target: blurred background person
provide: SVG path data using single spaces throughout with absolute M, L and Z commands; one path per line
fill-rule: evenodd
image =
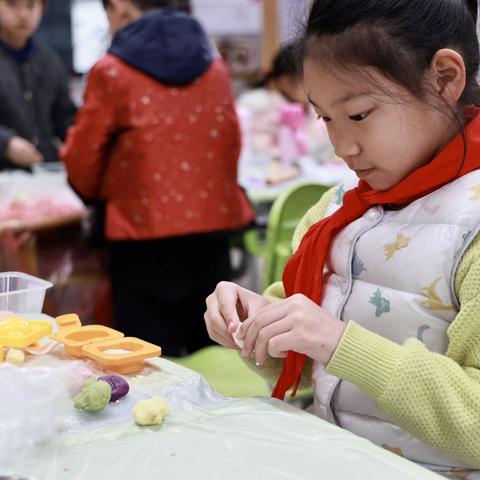
M 58 148 L 74 118 L 75 108 L 69 96 L 67 75 L 63 65 L 55 53 L 44 45 L 40 45 L 33 37 L 39 26 L 47 3 L 42 0 L 0 0 L 0 170 L 22 168 L 27 168 L 44 161 L 58 161 Z
M 293 104 L 300 105 L 304 111 L 304 119 L 301 129 L 307 143 L 308 154 L 317 156 L 330 146 L 327 132 L 323 122 L 319 122 L 309 102 L 303 86 L 301 67 L 297 63 L 299 43 L 294 41 L 283 46 L 273 60 L 271 69 L 257 84 L 255 88 L 244 93 L 238 98 L 238 107 L 248 141 L 248 147 L 253 155 L 265 155 L 275 159 L 280 156 L 279 136 L 282 110 L 286 105 Z
M 205 298 L 216 283 L 230 277 L 229 236 L 253 222 L 253 214 L 245 195 L 237 183 L 237 170 L 241 141 L 228 70 L 222 60 L 213 54 L 211 44 L 201 25 L 190 14 L 190 2 L 170 0 L 104 0 L 113 40 L 109 53 L 96 64 L 90 74 L 83 107 L 70 131 L 62 157 L 66 164 L 70 182 L 85 200 L 106 201 L 106 236 L 109 242 L 115 326 L 126 334 L 140 337 L 161 345 L 164 354 L 176 356 L 187 354 L 211 343 L 204 327 L 203 315 Z

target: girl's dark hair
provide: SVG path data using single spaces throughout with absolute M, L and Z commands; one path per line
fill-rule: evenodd
M 132 3 L 142 10 L 146 10 L 154 8 L 168 8 L 188 13 L 192 13 L 191 3 L 190 0 L 131 0 Z M 103 5 L 106 9 L 109 4 L 109 0 L 102 0 Z
M 300 78 L 302 73 L 299 67 L 297 58 L 299 46 L 298 42 L 294 42 L 286 45 L 278 52 L 274 59 L 272 64 L 271 75 L 272 78 L 277 79 L 284 75 L 294 78 Z
M 301 52 L 302 44 L 301 42 L 297 40 L 283 46 L 276 55 L 273 60 L 271 70 L 262 77 L 255 85 L 256 88 L 263 87 L 271 80 L 276 80 L 283 76 L 289 77 L 293 79 L 301 79 L 302 75 L 302 70 L 298 60 L 299 54 Z
M 310 12 L 306 28 L 303 50 L 303 58 L 310 58 L 328 65 L 333 65 L 355 70 L 359 66 L 373 66 L 389 79 L 404 87 L 421 101 L 428 102 L 430 92 L 426 92 L 422 81 L 435 53 L 442 48 L 452 48 L 462 55 L 466 68 L 466 87 L 459 101 L 459 105 L 480 104 L 480 88 L 476 80 L 480 62 L 478 41 L 476 29 L 478 4 L 476 0 L 314 0 Z

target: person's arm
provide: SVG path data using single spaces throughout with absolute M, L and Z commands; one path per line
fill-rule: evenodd
M 68 179 L 72 186 L 84 199 L 93 200 L 98 198 L 103 178 L 103 174 L 108 155 L 109 145 L 116 129 L 116 115 L 115 102 L 119 100 L 117 95 L 111 91 L 111 83 L 114 79 L 108 76 L 104 68 L 97 64 L 90 73 L 83 106 L 77 115 L 75 124 L 69 129 L 65 145 L 61 152 L 61 159 L 65 162 L 68 174 Z
M 298 248 L 303 237 L 311 226 L 325 217 L 328 207 L 338 187 L 334 187 L 326 192 L 321 198 L 319 202 L 309 209 L 296 228 L 292 240 L 292 251 L 295 252 Z M 279 358 L 268 357 L 266 363 L 260 367 L 256 365 L 254 359 L 244 359 L 248 366 L 258 374 L 264 378 L 271 384 L 275 384 L 281 372 L 283 364 L 283 359 Z M 283 284 L 280 280 L 269 286 L 263 294 L 267 299 L 272 301 L 285 299 L 286 296 Z M 306 388 L 311 384 L 312 362 L 309 358 L 302 373 L 302 378 L 299 387 L 301 389 Z
M 365 329 L 354 322 L 349 323 L 340 343 L 326 368 L 327 372 L 357 385 L 371 397 L 387 418 L 424 442 L 475 467 L 480 467 L 480 266 L 480 234 L 463 257 L 456 274 L 455 287 L 461 306 L 460 310 L 448 331 L 449 347 L 445 355 L 430 352 L 420 341 L 413 339 L 399 345 Z

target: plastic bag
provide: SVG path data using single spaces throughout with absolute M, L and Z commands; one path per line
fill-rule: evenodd
M 2 392 L 0 396 L 0 467 L 15 455 L 17 455 L 52 439 L 57 432 L 57 421 L 68 401 L 67 387 L 70 369 L 67 365 L 61 368 L 35 367 L 28 367 L 18 368 L 4 363 L 0 368 L 0 383 L 2 387 Z

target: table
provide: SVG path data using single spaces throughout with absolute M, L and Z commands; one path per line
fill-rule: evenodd
M 322 184 L 328 186 L 334 186 L 355 175 L 341 160 L 321 163 L 310 157 L 303 157 L 300 165 L 300 173 L 296 178 L 273 185 L 268 184 L 266 180 L 267 174 L 267 170 L 272 162 L 271 158 L 263 156 L 252 156 L 244 151 L 239 164 L 239 173 L 238 177 L 240 185 L 244 188 L 251 203 L 255 211 L 257 225 L 264 228 L 267 224 L 269 212 L 273 203 L 280 193 L 296 185 L 308 182 L 313 182 Z
M 283 191 L 297 184 L 308 182 L 315 182 L 323 184 L 327 186 L 334 186 L 340 183 L 355 174 L 341 160 L 321 163 L 310 157 L 303 157 L 300 164 L 300 174 L 293 179 L 273 185 L 269 185 L 266 181 L 267 169 L 272 160 L 271 158 L 259 156 L 253 157 L 244 152 L 239 164 L 239 174 L 238 176 L 240 185 L 244 187 L 252 203 L 265 202 L 273 202 L 278 195 Z
M 9 472 L 31 479 L 52 480 L 99 480 L 156 479 L 165 478 L 179 480 L 203 479 L 208 480 L 294 479 L 303 480 L 377 479 L 400 480 L 440 479 L 440 477 L 369 442 L 280 401 L 269 398 L 227 399 L 215 393 L 205 382 L 201 376 L 190 370 L 163 359 L 156 359 L 151 362 L 152 373 L 143 380 L 131 380 L 131 391 L 143 395 L 161 395 L 170 400 L 173 410 L 162 426 L 137 428 L 127 416 L 116 423 L 96 427 L 92 422 L 91 428 L 80 432 L 64 432 L 46 446 L 26 455 L 18 455 L 11 464 Z
M 0 173 L 0 236 L 4 258 L 1 263 L 4 268 L 10 269 L 15 268 L 38 276 L 36 238 L 37 233 L 79 225 L 85 217 L 86 211 L 84 205 L 67 183 L 66 173 L 61 164 L 54 164 L 36 168 L 33 174 L 21 171 L 6 171 Z

